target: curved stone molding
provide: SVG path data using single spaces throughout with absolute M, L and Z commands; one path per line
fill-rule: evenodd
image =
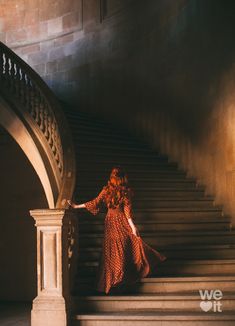
M 75 162 L 72 141 L 68 125 L 60 107 L 53 94 L 48 87 L 38 75 L 22 60 L 12 51 L 0 42 L 0 76 L 1 88 L 0 93 L 14 111 L 16 116 L 21 120 L 28 131 L 37 147 L 45 166 L 50 183 L 53 195 L 54 207 L 65 207 L 66 203 L 65 199 L 71 197 L 73 191 L 75 179 Z M 38 174 L 37 167 L 33 166 Z M 50 200 L 50 206 L 53 201 Z
M 8 132 L 15 140 L 21 148 L 31 163 L 35 170 L 42 184 L 47 200 L 49 209 L 55 206 L 53 193 L 52 192 L 52 186 L 49 179 L 46 169 L 45 165 L 39 152 L 37 147 L 34 142 L 32 138 L 22 121 L 18 118 L 13 110 L 0 98 L 0 123 Z

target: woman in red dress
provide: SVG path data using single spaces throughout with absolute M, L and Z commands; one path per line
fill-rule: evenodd
M 97 291 L 108 293 L 112 287 L 123 285 L 130 285 L 151 274 L 157 271 L 159 263 L 165 261 L 166 257 L 146 244 L 141 238 L 137 229 L 133 222 L 132 201 L 132 192 L 129 186 L 126 173 L 119 167 L 114 167 L 111 172 L 109 181 L 96 198 L 82 204 L 77 204 L 67 201 L 73 208 L 85 208 L 94 215 L 98 213 L 103 203 L 108 209 L 107 214 L 105 219 L 104 230 L 103 249 L 97 275 Z

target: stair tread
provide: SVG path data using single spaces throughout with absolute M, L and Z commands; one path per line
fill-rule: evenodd
M 202 244 L 204 245 L 199 244 L 195 244 L 187 245 L 187 248 L 184 247 L 186 246 L 181 244 L 180 246 L 175 245 L 173 248 L 169 248 L 169 250 L 183 250 L 188 251 L 186 250 L 201 249 L 211 249 L 209 248 L 216 249 L 224 248 L 229 249 L 235 249 L 235 244 L 211 244 L 213 245 L 207 244 Z M 100 251 L 103 249 L 100 247 L 96 247 L 90 246 L 88 247 L 81 247 L 80 250 L 85 251 L 89 251 L 93 252 L 96 251 Z M 167 249 L 166 247 L 165 250 Z
M 153 207 L 143 208 L 138 208 L 138 212 L 144 213 L 153 212 L 200 212 L 212 212 L 212 211 L 216 212 L 220 212 L 221 210 L 221 208 L 217 206 L 212 206 L 210 207 L 159 207 L 151 208 Z M 107 214 L 103 211 L 104 212 L 100 212 L 99 215 L 105 215 Z M 134 211 L 134 216 L 137 212 Z M 81 213 L 83 212 L 78 212 Z
M 156 234 L 161 237 L 166 235 L 173 236 L 177 234 L 177 236 L 181 235 L 192 236 L 210 235 L 214 236 L 215 235 L 224 235 L 235 236 L 235 230 L 228 231 L 228 230 L 223 231 L 217 230 L 210 231 L 208 230 L 196 230 L 198 231 L 192 230 L 177 230 L 171 231 L 173 230 L 166 231 L 158 230 L 160 231 L 155 230 L 153 231 L 142 231 L 141 234 L 143 236 L 151 236 L 154 234 Z M 103 233 L 102 231 L 98 231 L 96 232 L 92 232 L 92 234 L 88 232 L 84 232 L 79 235 L 81 237 L 95 237 L 93 236 L 99 237 L 103 237 Z
M 112 294 L 107 295 L 103 294 L 103 295 L 96 294 L 98 295 L 75 295 L 74 298 L 79 299 L 93 300 L 102 301 L 125 301 L 129 300 L 134 301 L 141 301 L 162 300 L 192 300 L 190 299 L 195 300 L 195 299 L 201 301 L 201 299 L 198 291 L 195 291 L 190 293 L 188 292 L 166 293 L 168 292 L 161 293 L 157 293 L 153 294 L 154 293 L 146 294 L 148 293 L 142 294 L 132 294 L 134 295 L 126 294 L 120 294 L 110 295 Z M 235 294 L 231 294 L 230 292 L 223 291 L 223 299 L 230 299 L 235 300 Z
M 221 219 L 221 220 L 211 217 L 204 220 L 202 220 L 203 218 L 200 220 L 185 220 L 185 219 L 182 221 L 174 221 L 174 218 L 169 218 L 166 220 L 153 220 L 155 219 L 147 220 L 141 220 L 143 221 L 137 220 L 135 222 L 135 224 L 139 225 L 152 224 L 181 224 L 179 225 L 186 224 L 204 224 L 225 223 L 229 223 L 230 221 L 230 219 L 224 219 L 226 220 Z M 80 225 L 104 225 L 104 221 L 100 220 L 88 221 L 89 220 L 80 220 Z
M 173 310 L 167 309 L 169 310 L 164 309 L 158 310 L 155 309 L 151 311 L 140 311 L 136 310 L 125 312 L 111 312 L 89 313 L 80 313 L 75 315 L 73 319 L 80 320 L 111 320 L 109 321 L 116 320 L 144 320 L 142 321 L 149 320 L 193 320 L 209 320 L 235 320 L 235 311 L 227 311 L 216 314 L 212 312 L 205 314 L 205 312 L 187 311 L 179 311 Z
M 203 276 L 187 276 L 161 277 L 147 277 L 143 278 L 138 282 L 143 283 L 158 283 L 173 282 L 171 283 L 178 282 L 193 282 L 206 281 L 210 282 L 219 281 L 235 281 L 235 273 L 234 271 L 234 275 L 223 276 L 219 275 Z M 79 280 L 81 280 L 89 282 L 94 278 L 90 277 L 79 277 Z
M 165 266 L 168 262 L 168 265 L 180 265 L 180 263 L 189 264 L 195 264 L 193 265 L 199 264 L 203 264 L 207 263 L 212 264 L 235 264 L 235 260 L 234 258 L 228 259 L 208 259 L 208 258 L 206 259 L 169 259 L 164 262 L 164 264 Z M 98 261 L 89 261 L 85 262 L 81 262 L 77 264 L 80 266 L 98 266 Z M 235 273 L 235 270 L 234 271 Z

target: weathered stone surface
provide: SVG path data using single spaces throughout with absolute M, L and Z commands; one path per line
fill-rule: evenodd
M 58 71 L 69 71 L 70 69 L 74 64 L 73 59 L 72 61 L 72 57 L 71 55 L 66 57 L 65 57 L 61 60 L 58 62 Z
M 37 73 L 42 76 L 44 75 L 46 71 L 46 67 L 45 63 L 40 63 L 42 64 L 34 65 L 34 68 Z
M 54 43 L 55 47 L 58 47 L 66 45 L 68 43 L 69 43 L 73 42 L 74 38 L 74 33 L 73 33 L 59 37 L 54 40 Z
M 58 71 L 58 62 L 56 61 L 50 61 L 52 62 L 47 62 L 46 66 L 46 70 L 47 74 L 49 74 L 54 73 Z
M 54 61 L 60 59 L 62 59 L 63 58 L 65 54 L 64 53 L 64 48 L 62 47 L 58 47 L 60 48 L 55 48 L 51 50 L 50 49 L 49 55 L 49 59 L 50 61 Z
M 35 52 L 37 53 L 33 53 L 28 56 L 29 63 L 33 65 L 35 65 L 43 63 L 45 64 L 46 63 L 48 59 L 48 55 L 47 52 Z
M 59 17 L 48 21 L 48 33 L 49 35 L 53 35 L 62 33 L 63 29 L 63 22 L 61 17 Z
M 20 30 L 8 32 L 6 34 L 6 42 L 9 43 L 16 43 L 16 44 L 21 42 L 25 40 L 27 40 L 27 31 L 24 29 L 20 29 Z
M 63 29 L 65 30 L 73 28 L 81 29 L 82 27 L 82 19 L 81 12 L 74 12 L 67 14 L 68 15 L 63 16 Z
M 24 54 L 28 54 L 36 52 L 39 52 L 40 50 L 40 44 L 35 44 L 31 45 L 24 47 L 21 49 L 21 52 L 24 56 Z

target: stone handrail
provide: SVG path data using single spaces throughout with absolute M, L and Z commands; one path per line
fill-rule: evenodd
M 59 104 L 54 95 L 47 85 L 35 71 L 4 44 L 0 42 L 0 94 L 13 108 L 16 115 L 23 121 L 35 143 L 42 157 L 45 164 L 52 189 L 56 209 L 57 208 L 66 208 L 66 198 L 71 198 L 74 189 L 75 179 L 75 159 L 73 146 L 69 128 Z

